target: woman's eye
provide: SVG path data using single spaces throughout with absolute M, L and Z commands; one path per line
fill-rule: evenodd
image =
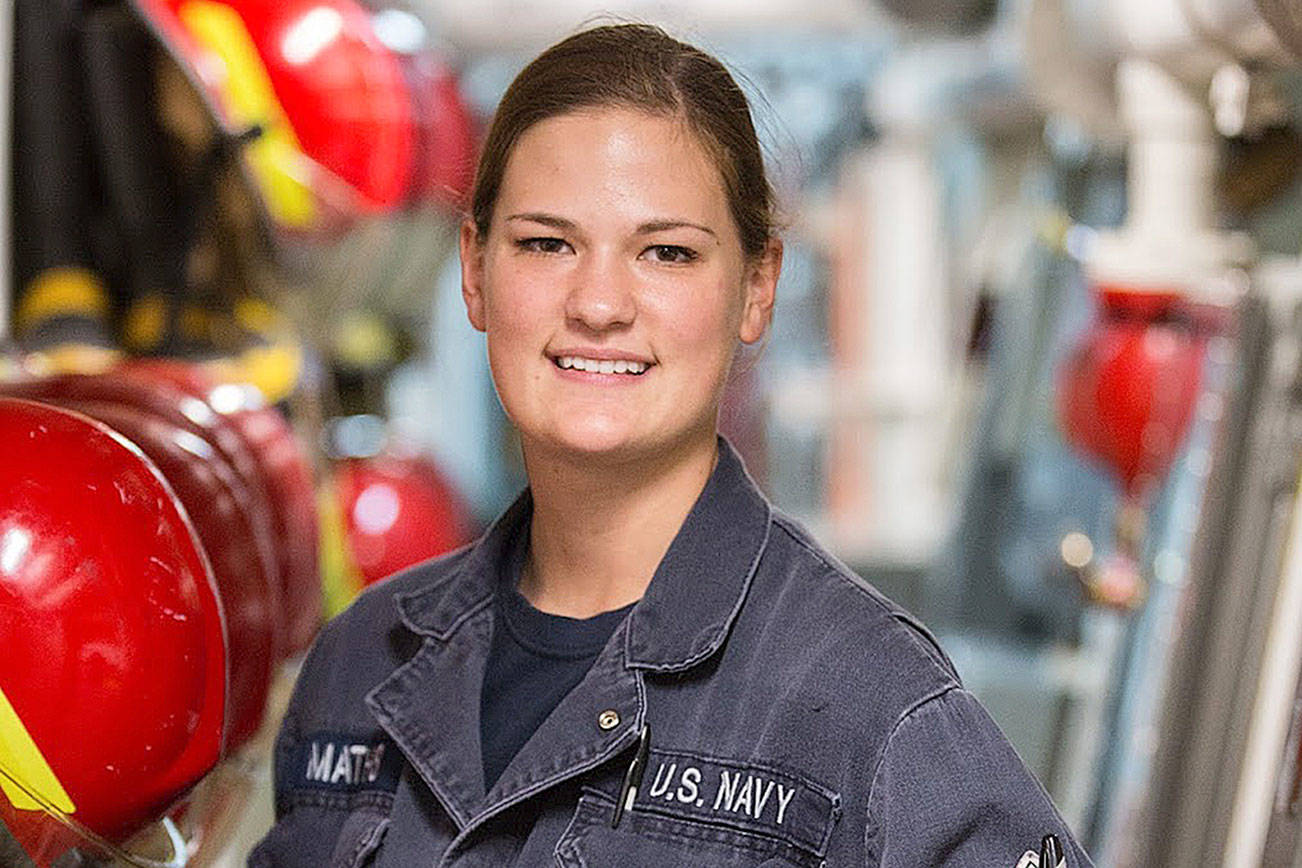
M 563 239 L 554 237 L 532 237 L 516 240 L 516 246 L 522 250 L 529 252 L 547 254 L 563 253 L 569 246 Z
M 644 255 L 648 256 L 654 261 L 668 263 L 686 263 L 694 261 L 699 256 L 696 252 L 688 248 L 676 245 L 655 245 L 647 249 Z

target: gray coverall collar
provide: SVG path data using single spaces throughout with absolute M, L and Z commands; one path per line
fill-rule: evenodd
M 745 469 L 733 446 L 720 436 L 718 463 L 658 568 L 643 599 L 633 608 L 625 634 L 627 666 L 659 672 L 679 672 L 703 661 L 721 647 L 743 601 L 769 533 L 771 507 Z M 440 582 L 397 598 L 404 623 L 415 632 L 445 641 L 468 616 L 484 606 L 494 592 L 505 549 L 531 511 L 531 499 L 527 490 L 474 545 L 458 568 Z

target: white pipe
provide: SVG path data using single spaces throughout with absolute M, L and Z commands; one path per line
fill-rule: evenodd
M 1117 70 L 1117 86 L 1123 120 L 1131 136 L 1128 152 L 1128 201 L 1127 230 L 1141 235 L 1182 235 L 1215 229 L 1214 192 L 1217 153 L 1213 128 L 1205 100 L 1193 94 L 1171 74 L 1150 59 L 1130 58 L 1122 61 Z
M 731 34 L 779 29 L 784 33 L 834 33 L 857 32 L 876 35 L 892 25 L 884 12 L 861 0 L 826 0 L 817 4 L 796 0 L 610 0 L 596 5 L 589 0 L 555 0 L 549 3 L 522 3 L 517 0 L 481 0 L 469 4 L 463 0 L 430 0 L 422 5 L 439 24 L 440 36 L 463 50 L 538 49 L 594 20 L 594 10 L 617 19 L 642 20 L 664 25 L 676 34 L 698 40 L 704 34 Z
M 1252 240 L 1244 234 L 1219 231 L 1216 221 L 1215 198 L 1217 139 L 1207 102 L 1159 62 L 1135 55 L 1118 63 L 1116 81 L 1119 109 L 1128 138 L 1128 214 L 1119 230 L 1098 233 L 1087 256 L 1087 267 L 1093 282 L 1122 287 L 1174 289 L 1216 301 L 1225 291 L 1220 281 L 1229 268 L 1249 262 L 1254 254 Z
M 1104 0 L 1101 10 L 1091 4 L 1075 4 L 1083 10 L 1088 8 L 1092 15 L 1101 16 L 1111 30 L 1112 42 L 1125 54 L 1161 55 L 1196 45 L 1198 41 L 1196 29 L 1188 19 L 1181 0 Z
M 1139 55 L 1174 62 L 1177 67 L 1193 57 L 1223 52 L 1235 57 L 1266 59 L 1276 63 L 1287 63 L 1287 59 L 1266 35 L 1269 30 L 1253 0 L 1105 0 L 1098 2 L 1065 0 L 1073 12 L 1074 23 L 1092 31 L 1101 25 L 1106 35 L 1102 41 L 1106 49 L 1123 56 Z

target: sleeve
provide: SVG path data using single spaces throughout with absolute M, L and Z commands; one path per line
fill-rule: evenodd
M 956 686 L 914 707 L 899 721 L 880 758 L 870 791 L 866 837 L 868 865 L 883 868 L 915 868 L 919 865 L 994 868 L 1016 868 L 1037 864 L 1042 837 L 1053 832 L 1062 844 L 1067 868 L 1093 866 L 1042 788 L 981 705 L 970 693 Z M 1028 851 L 1035 854 L 1035 860 L 1023 859 Z
M 288 782 L 294 779 L 292 764 L 298 744 L 302 737 L 301 718 L 305 709 L 310 710 L 317 708 L 323 699 L 323 688 L 321 684 L 325 663 L 332 655 L 333 623 L 327 623 L 320 631 L 304 658 L 274 742 L 272 772 L 276 820 L 280 821 L 290 809 Z
M 275 740 L 272 757 L 272 776 L 274 799 L 275 822 L 249 854 L 246 868 L 284 868 L 288 866 L 329 864 L 329 848 L 334 839 L 327 827 L 317 822 L 311 808 L 294 808 L 289 783 L 294 777 L 292 765 L 298 744 L 302 737 L 300 721 L 304 708 L 311 709 L 314 703 L 320 701 L 319 672 L 323 658 L 328 657 L 331 625 L 327 624 L 320 633 L 304 660 Z

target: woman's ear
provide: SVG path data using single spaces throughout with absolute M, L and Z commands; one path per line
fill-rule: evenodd
M 475 329 L 484 332 L 486 327 L 483 290 L 484 276 L 484 257 L 483 244 L 474 221 L 468 218 L 461 222 L 459 237 L 459 245 L 461 265 L 462 293 L 469 321 Z
M 783 244 L 779 238 L 771 238 L 762 254 L 748 266 L 745 289 L 745 300 L 739 330 L 739 338 L 743 343 L 752 344 L 762 339 L 771 319 L 776 293 L 776 287 L 780 273 L 783 255 Z

